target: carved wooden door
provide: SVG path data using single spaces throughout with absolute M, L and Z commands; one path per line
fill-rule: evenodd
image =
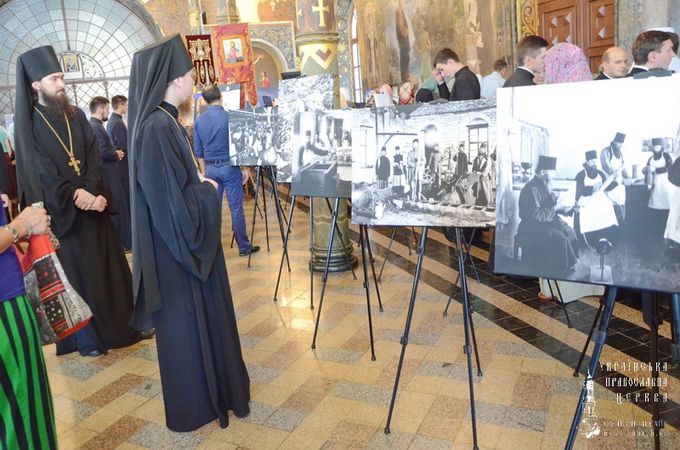
M 551 45 L 561 42 L 567 42 L 582 47 L 589 61 L 591 72 L 597 73 L 602 55 L 607 48 L 613 46 L 615 42 L 615 12 L 616 0 L 538 0 L 539 34 L 545 38 Z

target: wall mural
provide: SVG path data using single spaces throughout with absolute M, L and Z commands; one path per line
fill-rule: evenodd
M 513 49 L 512 28 L 513 0 L 466 0 L 459 2 L 452 0 L 417 0 L 405 2 L 401 0 L 358 0 L 354 3 L 358 9 L 359 30 L 364 81 L 366 88 L 376 88 L 385 83 L 396 85 L 409 81 L 418 86 L 431 75 L 432 62 L 438 50 L 444 47 L 453 48 L 473 72 L 485 75 L 491 72 L 494 60 L 503 56 L 510 64 Z

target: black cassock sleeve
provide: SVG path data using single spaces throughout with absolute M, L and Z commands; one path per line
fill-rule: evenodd
M 139 145 L 140 150 L 137 162 L 137 183 L 146 200 L 151 224 L 178 263 L 188 272 L 203 281 L 207 280 L 220 243 L 221 227 L 221 210 L 215 188 L 208 182 L 200 182 L 196 168 L 183 137 L 178 132 L 152 123 L 142 133 Z

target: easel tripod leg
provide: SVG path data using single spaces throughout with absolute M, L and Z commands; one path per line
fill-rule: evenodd
M 260 166 L 257 167 L 256 176 L 255 198 L 254 200 L 255 208 L 254 208 L 252 224 L 250 240 L 252 246 L 254 235 L 256 219 L 256 211 L 258 203 L 258 197 L 260 182 Z M 252 251 L 248 256 L 248 262 L 247 267 L 249 268 L 251 267 L 251 263 Z
M 593 339 L 595 343 L 592 356 L 589 363 L 588 372 L 594 378 L 602 349 L 605 343 L 610 320 L 613 312 L 617 291 L 617 287 L 612 287 L 608 290 L 603 311 L 598 328 Z M 582 416 L 586 398 L 586 386 L 587 380 L 584 381 L 581 393 L 573 419 L 569 435 L 565 447 L 566 450 L 571 450 L 574 445 Z
M 374 264 L 375 260 L 373 256 L 372 249 L 368 233 L 368 226 L 365 226 L 366 246 L 368 253 L 373 277 L 376 289 L 377 299 L 378 297 L 379 311 L 383 313 L 383 305 L 382 305 L 380 292 L 378 284 L 378 279 L 376 276 L 375 266 Z
M 292 220 L 292 216 L 294 211 L 295 197 L 293 197 L 293 201 L 291 204 L 291 208 L 289 214 L 290 220 L 287 225 L 287 229 L 283 238 L 283 252 L 278 273 L 276 286 L 273 300 L 277 302 L 277 296 L 280 283 L 281 275 L 283 267 L 284 259 L 287 259 L 288 253 L 288 239 L 289 239 Z
M 458 248 L 458 254 L 459 270 L 461 285 L 465 339 L 464 353 L 467 355 L 468 377 L 471 412 L 471 418 L 474 449 L 478 449 L 475 403 L 474 396 L 474 385 L 472 371 L 472 363 L 471 328 L 471 320 L 469 300 L 465 270 L 464 259 L 465 261 L 464 250 L 461 237 L 462 233 L 461 229 L 457 226 L 456 231 L 456 244 Z M 478 373 L 481 374 L 481 367 L 479 367 L 479 360 L 477 360 L 478 368 Z
M 364 278 L 364 286 L 366 294 L 367 310 L 369 329 L 370 344 L 371 348 L 372 361 L 376 361 L 375 353 L 372 320 L 370 301 L 370 285 L 366 261 L 368 241 L 367 228 L 365 225 L 360 225 L 360 241 L 362 257 L 362 262 Z M 377 289 L 377 282 L 376 287 Z
M 331 256 L 335 233 L 335 229 L 337 226 L 337 213 L 339 205 L 339 198 L 336 198 L 335 207 L 332 213 L 331 229 L 329 239 L 327 254 L 322 281 L 322 286 L 316 320 L 312 344 L 311 348 L 316 349 L 316 341 L 324 297 L 327 284 L 327 280 Z M 310 266 L 312 270 L 314 269 Z
M 424 227 L 421 238 L 421 243 L 418 252 L 418 256 L 411 295 L 407 315 L 404 331 L 401 341 L 402 347 L 394 384 L 393 392 L 390 404 L 386 426 L 384 430 L 385 434 L 390 434 L 390 425 L 395 403 L 398 386 L 406 350 L 408 343 L 408 337 L 412 320 L 418 286 L 425 250 L 428 227 Z
M 379 281 L 381 281 L 382 274 L 389 255 L 391 251 L 391 247 L 394 240 L 397 229 L 397 227 L 393 227 L 392 233 L 388 247 L 386 252 L 384 258 L 380 272 L 377 279 Z M 409 247 L 409 253 L 410 251 L 410 245 Z

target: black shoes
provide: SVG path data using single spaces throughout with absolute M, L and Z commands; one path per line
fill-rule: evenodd
M 151 328 L 151 329 L 143 331 L 139 334 L 141 334 L 141 340 L 150 339 L 155 335 L 155 328 Z
M 255 253 L 259 251 L 260 249 L 260 247 L 255 245 L 251 245 L 251 247 L 247 250 L 243 252 L 240 252 L 239 255 L 240 256 L 242 257 L 250 255 L 251 253 Z
M 103 354 L 99 351 L 95 349 L 87 353 L 85 356 L 90 357 L 97 357 Z

